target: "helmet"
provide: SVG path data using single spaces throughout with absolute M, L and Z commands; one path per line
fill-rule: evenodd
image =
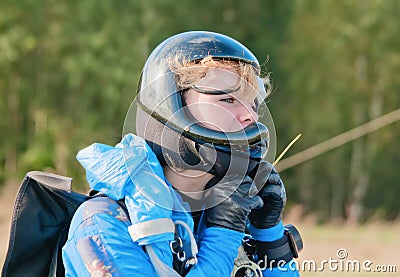
M 157 46 L 148 58 L 143 69 L 138 87 L 136 125 L 136 131 L 138 135 L 146 139 L 162 164 L 167 164 L 176 168 L 201 170 L 219 176 L 226 174 L 229 169 L 235 172 L 242 171 L 247 172 L 253 168 L 258 161 L 264 157 L 268 148 L 268 130 L 266 126 L 259 122 L 254 123 L 242 130 L 233 132 L 224 132 L 210 129 L 198 123 L 188 112 L 181 94 L 181 88 L 177 85 L 176 74 L 171 70 L 170 61 L 174 60 L 196 62 L 211 55 L 212 59 L 238 61 L 251 65 L 259 77 L 260 67 L 258 60 L 247 48 L 237 41 L 222 34 L 204 31 L 192 31 L 178 34 L 167 39 Z M 264 86 L 261 81 L 257 89 L 262 94 L 266 94 Z M 208 93 L 199 89 L 200 93 Z

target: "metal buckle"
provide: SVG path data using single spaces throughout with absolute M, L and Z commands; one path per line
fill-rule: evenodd
M 197 257 L 192 257 L 188 259 L 187 260 L 185 263 L 185 269 L 187 269 L 197 264 L 198 260 L 197 262 Z
M 181 251 L 177 253 L 177 257 L 180 262 L 184 262 L 186 259 L 186 255 L 184 251 Z
M 261 268 L 255 263 L 251 261 L 248 263 L 243 265 L 237 266 L 235 265 L 234 269 L 232 272 L 231 277 L 260 277 L 264 276 L 262 274 Z
M 176 237 L 174 241 L 170 241 L 170 248 L 172 253 L 174 254 L 178 254 L 183 247 L 183 243 L 181 238 L 180 237 Z

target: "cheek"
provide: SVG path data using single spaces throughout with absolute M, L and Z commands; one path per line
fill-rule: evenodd
M 223 118 L 226 116 L 227 112 L 222 108 L 215 105 L 210 104 L 206 103 L 198 103 L 189 106 L 189 109 L 193 116 L 198 120 L 203 122 L 208 121 L 209 121 L 213 122 L 222 117 Z
M 211 129 L 222 131 L 232 131 L 232 126 L 238 125 L 238 122 L 232 113 L 228 110 L 218 105 L 214 104 L 198 103 L 199 104 L 190 105 L 189 109 L 192 115 L 201 123 Z

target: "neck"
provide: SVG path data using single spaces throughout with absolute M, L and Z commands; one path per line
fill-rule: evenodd
M 207 183 L 213 178 L 212 174 L 196 170 L 191 170 L 173 169 L 165 165 L 164 169 L 164 173 L 166 177 L 173 187 L 183 194 L 191 198 L 196 199 L 201 199 L 204 193 L 204 189 Z

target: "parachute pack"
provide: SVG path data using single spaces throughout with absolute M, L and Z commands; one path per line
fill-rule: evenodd
M 77 208 L 85 201 L 92 197 L 105 196 L 96 194 L 95 196 L 85 195 L 72 191 L 71 186 L 72 182 L 72 178 L 44 172 L 36 171 L 32 171 L 27 173 L 23 180 L 19 191 L 16 198 L 12 218 L 8 250 L 2 272 L 2 277 L 15 276 L 65 276 L 65 271 L 62 261 L 61 250 L 67 239 L 70 222 Z M 122 200 L 117 202 L 126 210 Z

